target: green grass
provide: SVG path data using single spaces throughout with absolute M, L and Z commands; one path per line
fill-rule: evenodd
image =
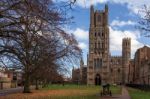
M 78 91 L 76 95 L 75 93 L 69 96 L 60 96 L 62 95 L 58 96 L 60 95 L 56 96 L 53 96 L 50 98 L 55 99 L 99 99 L 101 90 L 102 90 L 102 87 L 100 86 L 95 86 L 79 85 L 64 85 L 66 86 L 58 85 L 50 85 L 45 88 L 43 89 L 46 90 L 68 90 L 73 91 L 71 90 L 76 90 Z M 117 86 L 111 86 L 110 89 L 112 92 L 112 94 L 121 94 L 121 87 Z
M 27 94 L 20 93 L 14 94 L 9 95 L 4 98 L 5 99 L 100 99 L 100 93 L 102 89 L 102 87 L 100 86 L 95 86 L 79 85 L 68 85 L 62 86 L 64 85 L 60 85 L 52 84 L 54 85 L 50 85 L 45 88 L 38 90 L 33 90 L 33 93 Z M 111 90 L 113 95 L 116 94 L 120 94 L 121 92 L 121 87 L 117 86 L 111 86 L 110 89 Z
M 128 88 L 129 93 L 131 97 L 131 99 L 150 99 L 150 92 L 146 92 L 141 90 L 130 88 Z
M 82 89 L 80 90 L 85 89 L 93 88 L 93 86 L 81 85 L 67 84 L 63 86 L 64 85 L 58 84 L 51 84 L 46 87 L 42 89 L 52 90 L 56 90 L 67 89 Z M 94 88 L 98 89 L 99 88 L 100 90 L 99 86 L 94 86 Z

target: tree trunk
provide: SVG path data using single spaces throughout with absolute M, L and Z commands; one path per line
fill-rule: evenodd
M 26 74 L 25 76 L 24 89 L 23 93 L 30 93 L 30 79 L 29 74 Z
M 38 80 L 36 78 L 36 90 L 40 89 L 39 88 L 38 84 Z

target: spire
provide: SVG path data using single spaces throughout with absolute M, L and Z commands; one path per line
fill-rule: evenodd
M 105 12 L 108 13 L 108 4 L 105 4 Z
M 90 10 L 90 26 L 93 27 L 94 25 L 94 9 L 93 5 L 91 5 Z
M 105 25 L 108 25 L 108 6 L 109 5 L 105 4 Z
M 73 67 L 73 72 L 74 70 L 74 65 Z
M 80 62 L 80 66 L 83 66 L 84 65 L 83 58 L 81 58 Z

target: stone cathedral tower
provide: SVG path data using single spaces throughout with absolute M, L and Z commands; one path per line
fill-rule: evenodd
M 128 78 L 129 66 L 130 62 L 129 64 L 131 57 L 131 39 L 129 38 L 123 38 L 122 43 L 122 71 L 123 69 L 122 74 L 122 82 L 123 84 L 128 83 Z
M 87 76 L 87 84 L 92 85 L 101 85 L 99 84 L 108 82 L 109 78 L 108 79 L 109 75 L 109 35 L 108 18 L 108 7 L 109 6 L 105 5 L 105 10 L 97 10 L 95 11 L 93 6 L 91 6 L 90 11 L 90 20 L 89 37 L 89 52 L 88 59 Z

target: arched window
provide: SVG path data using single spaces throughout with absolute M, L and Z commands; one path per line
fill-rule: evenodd
M 100 49 L 100 42 L 98 40 L 98 49 Z
M 94 66 L 96 69 L 97 65 L 97 61 L 98 60 L 94 59 Z
M 100 68 L 102 65 L 102 59 L 99 59 Z
M 102 36 L 103 38 L 104 34 L 102 31 Z
M 111 72 L 113 72 L 113 69 L 111 67 Z
M 96 38 L 97 34 L 95 31 L 95 36 Z
M 95 50 L 97 47 L 97 43 L 95 41 Z
M 101 17 L 102 16 L 98 15 L 98 22 L 101 22 Z
M 118 69 L 118 73 L 120 73 L 120 69 Z

